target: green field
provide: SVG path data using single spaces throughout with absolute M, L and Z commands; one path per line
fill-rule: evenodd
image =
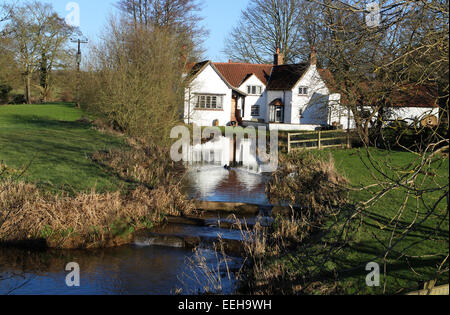
M 438 211 L 430 216 L 422 223 L 419 222 L 426 217 L 426 209 L 423 203 L 417 207 L 418 199 L 411 196 L 399 220 L 401 228 L 410 225 L 416 217 L 418 223 L 407 237 L 399 242 L 387 259 L 387 278 L 384 277 L 383 244 L 388 244 L 392 231 L 390 223 L 403 203 L 406 192 L 403 188 L 389 193 L 373 206 L 365 210 L 361 231 L 352 235 L 353 239 L 350 244 L 329 261 L 327 269 L 332 272 L 337 269 L 341 277 L 339 282 L 344 291 L 349 294 L 382 294 L 384 283 L 388 294 L 404 293 L 418 289 L 420 284 L 435 279 L 438 267 L 448 254 L 449 242 L 449 219 L 446 199 L 439 204 Z M 374 168 L 369 165 L 366 151 L 362 148 L 352 150 L 331 150 L 314 152 L 319 157 L 333 155 L 338 171 L 346 177 L 354 188 L 370 185 L 376 182 L 372 174 L 381 179 L 381 175 L 374 172 Z M 413 154 L 406 152 L 389 152 L 381 150 L 371 149 L 370 152 L 382 167 L 388 165 L 400 169 L 405 169 L 417 157 Z M 449 179 L 449 158 L 443 158 L 432 165 L 431 169 L 435 176 L 426 180 L 424 187 L 436 187 L 434 180 L 441 185 L 448 185 Z M 374 261 L 380 264 L 381 270 L 381 288 L 367 288 L 365 281 L 368 273 L 365 269 L 365 263 Z M 281 258 L 287 269 L 294 273 L 303 274 L 305 265 L 294 252 Z M 349 203 L 353 204 L 370 199 L 373 195 L 374 188 L 362 191 L 351 191 Z M 425 204 L 429 206 L 435 203 L 442 193 L 431 192 L 424 195 Z M 439 283 L 448 284 L 450 275 L 446 272 L 439 277 Z M 406 248 L 406 256 L 399 255 Z
M 94 188 L 99 192 L 117 190 L 122 184 L 116 177 L 105 172 L 101 167 L 90 160 L 89 155 L 94 152 L 125 145 L 123 139 L 98 132 L 89 125 L 78 122 L 81 117 L 86 115 L 72 104 L 61 104 L 23 105 L 0 106 L 0 160 L 10 167 L 16 169 L 26 169 L 23 179 L 29 182 L 35 183 L 46 190 L 57 191 L 63 190 L 71 192 L 87 192 Z

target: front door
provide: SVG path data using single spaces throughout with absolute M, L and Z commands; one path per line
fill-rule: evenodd
M 283 110 L 284 108 L 280 106 L 277 106 L 276 109 L 275 122 L 278 123 L 283 123 L 284 121 L 284 110 Z
M 269 121 L 272 123 L 284 123 L 284 106 L 277 106 L 271 105 L 270 108 L 270 117 Z

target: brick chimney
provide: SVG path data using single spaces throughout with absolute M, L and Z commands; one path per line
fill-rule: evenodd
M 283 53 L 280 52 L 280 48 L 277 48 L 276 54 L 274 54 L 274 65 L 276 66 L 285 64 L 284 63 L 284 57 Z
M 315 45 L 313 45 L 312 48 L 310 58 L 310 65 L 315 65 L 313 66 L 317 65 L 317 54 Z

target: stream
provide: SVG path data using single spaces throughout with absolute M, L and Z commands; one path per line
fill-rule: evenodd
M 216 271 L 221 277 L 212 286 L 220 284 L 223 294 L 233 294 L 236 289 L 236 283 L 228 278 L 227 268 L 231 272 L 239 271 L 243 261 L 236 252 L 227 253 L 226 263 L 221 257 L 217 258 L 211 247 L 220 234 L 221 239 L 238 242 L 243 238 L 239 231 L 219 226 L 225 222 L 233 223 L 224 214 L 210 213 L 192 222 L 177 222 L 137 235 L 133 244 L 117 248 L 96 250 L 72 251 L 53 250 L 37 251 L 9 248 L 0 248 L 0 294 L 41 295 L 41 294 L 88 295 L 112 294 L 117 295 L 146 295 L 195 294 L 204 292 L 206 282 L 203 272 L 205 267 Z M 245 167 L 228 170 L 222 166 L 214 163 L 190 165 L 184 180 L 184 188 L 187 195 L 198 200 L 236 202 L 269 205 L 265 194 L 266 176 L 252 171 Z M 66 276 L 70 273 L 64 269 L 69 262 L 77 262 L 80 267 L 80 287 L 70 287 L 66 286 Z M 199 251 L 204 260 L 203 269 L 195 258 L 192 247 L 199 246 Z M 256 223 L 257 218 L 253 216 L 240 216 L 251 224 Z

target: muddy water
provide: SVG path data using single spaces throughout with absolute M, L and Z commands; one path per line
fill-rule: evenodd
M 223 239 L 238 240 L 242 237 L 239 232 L 227 229 L 221 229 L 213 225 L 217 218 L 212 215 L 206 221 L 211 223 L 203 227 L 183 225 L 168 226 L 152 232 L 163 234 L 163 238 L 150 235 L 138 236 L 134 244 L 118 248 L 92 251 L 51 251 L 37 252 L 16 249 L 0 248 L 0 294 L 125 294 L 151 295 L 172 294 L 181 287 L 181 293 L 188 294 L 202 292 L 206 281 L 201 275 L 203 271 L 197 265 L 188 262 L 195 258 L 192 250 L 183 245 L 178 236 L 194 236 L 202 240 L 200 244 L 201 252 L 206 259 L 207 268 L 216 268 L 220 266 L 222 287 L 225 294 L 234 292 L 236 283 L 227 279 L 225 263 L 218 260 L 207 241 L 215 238 L 220 234 Z M 240 169 L 227 170 L 220 166 L 207 165 L 203 166 L 192 166 L 185 179 L 185 190 L 190 197 L 211 201 L 240 202 L 264 205 L 269 204 L 264 192 L 267 177 Z M 81 287 L 71 288 L 65 284 L 67 273 L 64 267 L 70 262 L 76 262 L 80 265 Z M 242 258 L 228 258 L 227 263 L 229 269 L 238 271 L 242 264 Z M 192 279 L 195 273 L 199 276 L 199 280 Z M 256 218 L 246 218 L 251 223 Z

